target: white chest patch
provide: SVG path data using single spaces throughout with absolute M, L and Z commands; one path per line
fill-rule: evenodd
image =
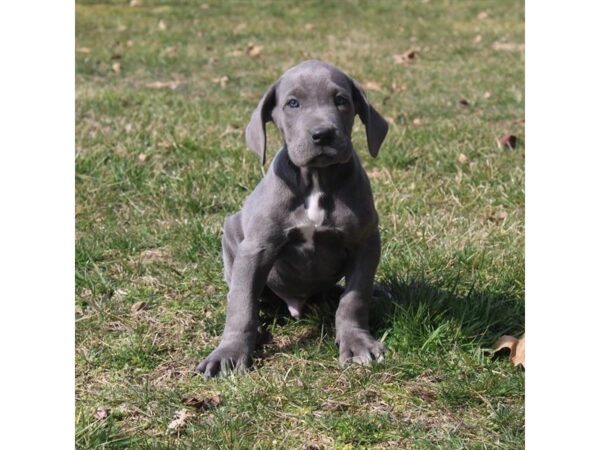
M 319 200 L 323 194 L 320 192 L 312 192 L 309 197 L 307 204 L 306 211 L 308 218 L 316 227 L 322 225 L 325 217 L 325 210 L 319 206 Z

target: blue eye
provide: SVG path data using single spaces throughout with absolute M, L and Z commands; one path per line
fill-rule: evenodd
M 300 106 L 299 102 L 295 99 L 291 99 L 285 104 L 291 108 L 297 108 Z
M 345 105 L 348 103 L 348 100 L 344 97 L 340 95 L 336 95 L 334 99 L 334 102 L 336 106 L 340 106 Z

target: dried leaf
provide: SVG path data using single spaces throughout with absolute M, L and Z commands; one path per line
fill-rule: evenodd
M 138 160 L 141 162 L 145 162 L 147 158 L 147 155 L 143 153 L 140 153 L 138 156 Z
M 86 47 L 80 47 L 82 48 L 77 48 L 76 52 L 88 54 L 91 53 L 91 49 Z
M 504 335 L 497 340 L 495 347 L 494 354 L 503 349 L 509 349 L 510 351 L 509 359 L 514 366 L 520 365 L 525 367 L 525 334 L 519 339 L 512 336 Z
M 214 83 L 219 84 L 221 88 L 225 88 L 229 80 L 228 76 L 221 76 L 223 77 L 213 78 L 212 80 Z
M 393 56 L 394 60 L 397 64 L 406 64 L 414 62 L 418 54 L 418 50 L 413 48 L 414 49 L 410 49 L 405 52 L 401 54 L 397 54 Z
M 363 85 L 366 90 L 369 90 L 374 91 L 383 92 L 382 88 L 381 87 L 377 82 L 373 81 L 366 81 Z
M 141 301 L 134 303 L 131 307 L 131 312 L 135 314 L 143 310 L 147 309 L 147 303 L 143 301 Z
M 110 412 L 110 409 L 104 406 L 98 406 L 95 411 L 94 416 L 95 420 L 105 420 L 108 416 Z
M 181 83 L 181 81 L 173 80 L 170 80 L 166 81 L 156 81 L 144 84 L 147 88 L 156 89 L 168 88 L 172 90 L 175 90 Z
M 127 47 L 132 47 L 134 45 L 134 41 L 132 39 L 128 39 L 126 43 Z
M 115 290 L 112 295 L 111 298 L 117 301 L 121 301 L 122 300 L 127 296 L 128 292 L 127 290 L 119 288 L 120 289 Z
M 489 216 L 488 219 L 493 222 L 498 224 L 504 221 L 508 217 L 508 213 L 507 212 L 503 210 L 498 210 L 500 211 L 496 211 Z
M 422 125 L 424 121 L 422 121 L 424 120 L 420 118 L 416 118 L 413 120 L 413 124 L 417 126 Z
M 179 432 L 194 415 L 189 410 L 183 409 L 177 412 L 176 412 L 174 420 L 169 423 L 168 427 L 168 431 L 172 431 Z
M 463 97 L 459 99 L 459 104 L 462 106 L 470 106 L 470 104 L 468 100 Z
M 121 71 L 121 64 L 118 62 L 114 62 L 112 65 L 112 70 L 117 74 L 119 74 Z
M 158 24 L 158 29 L 162 31 L 166 30 L 167 27 L 165 21 L 161 19 Z
M 142 6 L 142 0 L 131 0 L 129 5 L 132 7 L 135 7 Z
M 493 42 L 495 43 L 491 46 L 494 50 L 503 51 L 524 51 L 525 47 L 521 42 L 521 44 L 506 42 Z
M 162 261 L 168 258 L 169 255 L 167 250 L 158 248 L 156 249 L 148 249 L 143 251 L 140 255 L 140 259 L 143 264 L 151 263 L 157 261 Z
M 459 163 L 464 164 L 467 162 L 468 162 L 468 158 L 465 154 L 461 153 L 460 153 L 457 159 Z
M 255 44 L 251 42 L 252 43 L 249 43 L 246 50 L 247 54 L 253 57 L 257 57 L 261 54 L 263 47 Z
M 475 44 L 479 44 L 482 40 L 482 36 L 480 35 L 476 35 L 473 40 L 473 41 Z
M 187 397 L 182 399 L 182 403 L 186 406 L 192 407 L 198 410 L 205 410 L 211 408 L 218 407 L 222 402 L 221 396 L 218 394 L 202 399 L 199 399 L 195 397 Z
M 483 11 L 479 13 L 477 17 L 480 20 L 484 20 L 488 18 L 489 16 L 489 14 L 485 11 Z
M 491 97 L 491 93 L 488 91 L 486 91 L 483 95 L 484 98 L 487 99 Z
M 239 57 L 243 55 L 243 52 L 241 50 L 237 49 L 229 53 L 228 52 L 228 56 L 237 57 Z
M 498 139 L 498 144 L 501 148 L 514 149 L 516 148 L 517 144 L 517 137 L 511 134 L 506 134 L 504 135 Z

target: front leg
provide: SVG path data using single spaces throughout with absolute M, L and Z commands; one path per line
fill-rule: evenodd
M 255 347 L 257 338 L 258 312 L 258 298 L 265 285 L 268 274 L 274 262 L 278 250 L 272 245 L 263 242 L 246 239 L 239 245 L 231 271 L 231 281 L 228 296 L 226 320 L 221 342 L 213 352 L 197 366 L 196 371 L 208 377 L 216 376 L 222 371 L 230 369 L 245 369 L 251 365 L 251 355 Z
M 377 229 L 372 236 L 359 246 L 357 251 L 353 252 L 346 276 L 346 288 L 340 299 L 340 303 L 336 312 L 336 341 L 339 346 L 340 355 L 339 360 L 342 365 L 352 361 L 362 364 L 368 364 L 374 360 L 381 361 L 385 349 L 384 345 L 373 338 L 369 331 L 368 324 L 368 304 L 371 299 L 375 274 L 380 256 L 380 237 Z

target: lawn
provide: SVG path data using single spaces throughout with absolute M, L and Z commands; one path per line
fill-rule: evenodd
M 502 334 L 520 335 L 524 330 L 524 18 L 523 1 L 306 1 L 141 1 L 138 7 L 123 1 L 76 3 L 76 440 L 78 448 L 326 449 L 333 448 L 524 448 L 524 372 L 488 352 Z M 264 315 L 273 338 L 257 352 L 254 371 L 209 381 L 193 375 L 192 368 L 217 345 L 224 321 L 226 291 L 220 254 L 221 228 L 225 215 L 236 211 L 263 174 L 257 158 L 244 147 L 243 130 L 264 89 L 287 68 L 310 57 L 336 64 L 365 86 L 373 104 L 392 124 L 378 159 L 369 157 L 362 125 L 357 121 L 353 141 L 371 178 L 384 246 L 376 281 L 392 295 L 374 298 L 371 315 L 372 331 L 389 349 L 385 362 L 371 367 L 338 367 L 332 319 L 334 306 L 315 307 L 299 322 L 284 314 Z M 497 139 L 507 132 L 519 138 L 516 149 L 498 146 Z M 190 415 L 179 430 L 167 429 L 177 413 L 186 410 Z M 269 125 L 269 156 L 273 157 L 280 140 Z M 416 48 L 416 57 L 400 64 L 397 56 Z

